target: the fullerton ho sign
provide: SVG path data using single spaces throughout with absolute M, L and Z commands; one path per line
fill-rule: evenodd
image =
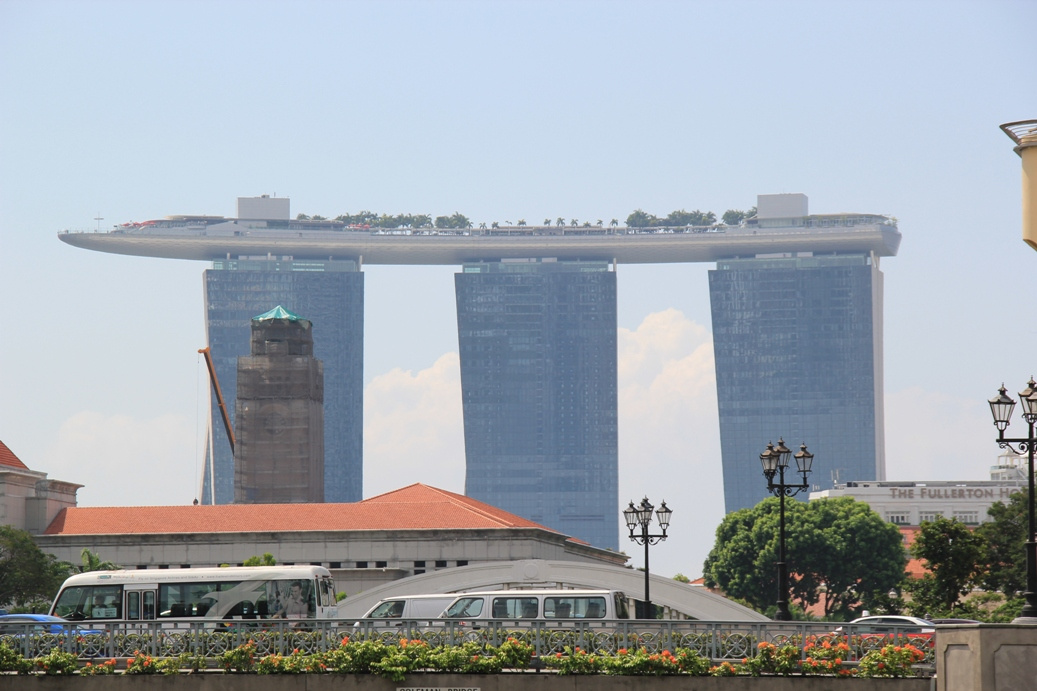
M 890 498 L 895 499 L 930 499 L 937 500 L 960 499 L 990 499 L 1005 500 L 1009 499 L 1012 493 L 1019 490 L 1011 487 L 983 488 L 955 487 L 951 488 L 927 487 L 915 487 L 913 488 L 890 488 Z

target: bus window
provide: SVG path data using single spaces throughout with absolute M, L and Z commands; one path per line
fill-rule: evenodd
M 127 613 L 126 618 L 129 620 L 136 620 L 140 619 L 140 591 L 131 591 L 127 593 L 126 602 L 126 609 Z
M 151 620 L 155 618 L 155 595 L 154 591 L 143 591 L 142 615 L 142 619 L 147 620 Z
M 119 619 L 121 614 L 121 586 L 115 585 L 104 586 L 80 586 L 70 587 L 63 590 L 53 608 L 57 616 L 73 620 L 96 619 Z

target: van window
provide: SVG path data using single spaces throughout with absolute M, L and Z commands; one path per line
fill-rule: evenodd
M 493 599 L 492 610 L 492 618 L 537 618 L 538 614 L 538 602 L 536 597 L 497 597 Z
M 606 613 L 605 604 L 605 598 L 600 596 L 564 597 L 546 597 L 544 601 L 545 609 L 545 618 L 604 618 Z
M 401 600 L 391 600 L 383 603 L 375 608 L 368 616 L 370 618 L 399 618 L 403 616 L 405 601 Z
M 445 612 L 445 618 L 467 618 L 478 617 L 482 613 L 483 605 L 483 598 L 479 597 L 466 597 L 458 600 Z

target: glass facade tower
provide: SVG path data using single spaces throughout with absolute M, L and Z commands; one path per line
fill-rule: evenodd
M 466 457 L 465 494 L 600 547 L 618 549 L 617 349 L 616 276 L 605 262 L 560 262 L 531 260 L 465 264 L 455 278 Z
M 872 254 L 741 259 L 719 261 L 709 276 L 726 511 L 753 506 L 768 495 L 759 456 L 770 440 L 776 443 L 781 436 L 793 451 L 803 442 L 816 457 L 811 481 L 821 489 L 830 488 L 836 481 L 885 480 L 882 392 L 882 275 Z
M 233 422 L 236 401 L 238 357 L 250 355 L 251 319 L 279 305 L 313 323 L 313 356 L 324 363 L 324 502 L 360 502 L 362 494 L 364 280 L 355 261 L 218 260 L 203 274 L 207 338 L 224 399 Z M 207 459 L 201 502 L 223 504 L 234 502 L 234 458 L 221 430 L 223 423 L 213 395 L 211 416 L 214 433 L 212 458 Z

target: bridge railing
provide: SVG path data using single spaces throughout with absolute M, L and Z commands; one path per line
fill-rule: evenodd
M 643 649 L 653 652 L 689 648 L 717 664 L 726 661 L 737 663 L 757 655 L 761 644 L 798 647 L 803 661 L 822 651 L 851 667 L 871 651 L 889 644 L 916 646 L 926 657 L 916 668 L 925 675 L 934 671 L 934 634 L 893 627 L 881 633 L 849 624 L 822 622 L 767 622 L 759 623 L 644 620 L 589 621 L 580 619 L 456 621 L 437 619 L 409 620 L 367 620 L 359 622 L 351 620 L 235 620 L 220 622 L 175 621 L 151 622 L 125 621 L 47 626 L 44 632 L 30 624 L 6 627 L 0 641 L 25 657 L 39 657 L 55 649 L 76 654 L 82 660 L 129 658 L 140 652 L 157 657 L 172 657 L 184 654 L 212 659 L 251 641 L 256 647 L 256 655 L 327 652 L 350 640 L 378 640 L 391 645 L 403 639 L 424 641 L 433 647 L 473 642 L 495 647 L 512 638 L 530 644 L 539 658 L 577 649 L 602 654 L 614 654 L 623 649 Z

